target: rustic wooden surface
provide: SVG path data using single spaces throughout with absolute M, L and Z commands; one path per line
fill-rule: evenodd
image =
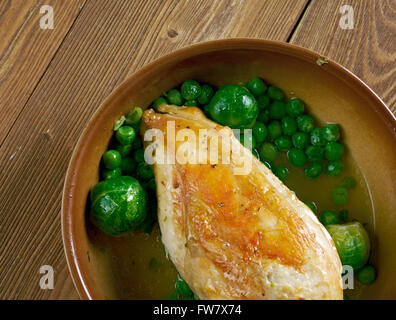
M 379 94 L 392 110 L 396 112 L 395 76 L 396 70 L 396 0 L 266 0 L 191 0 L 185 1 L 163 0 L 56 0 L 0 0 L 0 224 L 0 299 L 78 299 L 65 262 L 60 229 L 60 206 L 64 176 L 74 146 L 83 128 L 100 103 L 123 80 L 145 64 L 164 54 L 189 44 L 207 40 L 232 37 L 253 37 L 286 41 L 315 50 L 344 65 L 360 77 Z M 42 290 L 39 286 L 40 275 L 39 268 L 43 265 L 52 265 L 55 272 L 55 286 L 53 290 Z M 340 14 L 339 9 L 346 2 L 354 8 L 355 25 L 353 30 L 344 30 L 339 27 Z M 44 3 L 54 7 L 54 30 L 41 30 L 39 24 L 40 8 Z

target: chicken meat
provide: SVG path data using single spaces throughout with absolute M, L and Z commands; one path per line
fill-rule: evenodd
M 328 233 L 311 210 L 247 149 L 241 146 L 239 155 L 231 148 L 231 160 L 227 162 L 222 151 L 226 141 L 240 145 L 230 128 L 221 126 L 205 117 L 204 113 L 196 107 L 180 107 L 162 104 L 156 113 L 153 109 L 146 110 L 143 115 L 141 133 L 145 138 L 146 153 L 151 148 L 153 158 L 158 157 L 153 165 L 157 187 L 158 209 L 158 218 L 163 243 L 168 254 L 181 276 L 200 299 L 342 299 L 342 266 L 333 241 Z M 216 164 L 197 156 L 201 145 L 218 156 Z M 183 147 L 188 159 L 199 158 L 195 161 L 178 161 L 179 157 L 170 157 Z M 191 133 L 198 137 L 202 129 L 205 133 L 202 139 L 191 140 L 187 151 L 185 141 L 180 136 L 187 137 Z M 249 172 L 236 172 L 246 160 L 250 161 Z M 215 140 L 222 142 L 211 144 Z

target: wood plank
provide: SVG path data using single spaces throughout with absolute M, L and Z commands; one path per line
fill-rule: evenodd
M 60 1 L 52 0 L 36 0 L 32 1 L 18 0 L 0 1 L 0 98 L 0 146 L 37 84 L 81 9 L 85 0 Z M 44 4 L 52 6 L 54 13 L 54 29 L 41 29 L 39 21 L 42 16 L 40 9 Z
M 340 0 L 329 1 L 315 0 L 310 3 L 307 11 L 292 38 L 290 42 L 316 51 L 341 64 L 354 73 L 364 81 L 380 96 L 396 116 L 396 0 L 379 0 L 375 1 L 357 0 L 346 1 Z M 343 30 L 339 24 L 342 15 L 339 8 L 345 4 L 351 5 L 354 12 L 354 28 Z
M 155 19 L 155 25 L 149 29 L 145 40 L 142 44 L 146 51 L 138 54 L 139 61 L 130 60 L 126 72 L 122 77 L 128 76 L 144 64 L 160 56 L 187 45 L 199 42 L 217 39 L 243 37 L 262 38 L 285 41 L 292 30 L 305 6 L 308 1 L 302 0 L 293 1 L 287 0 L 283 1 L 269 0 L 265 1 L 259 0 L 228 0 L 214 1 L 190 0 L 188 1 L 167 1 L 175 4 L 169 15 L 163 20 Z M 144 57 L 144 61 L 140 61 L 141 53 Z M 289 12 L 285 18 L 285 11 Z
M 210 39 L 239 36 L 261 37 L 286 40 L 305 4 L 305 0 L 287 0 L 280 2 L 276 0 L 214 1 L 209 0 L 181 2 L 177 1 L 92 1 L 87 2 L 71 30 L 8 135 L 0 149 L 0 183 L 2 190 L 0 197 L 0 224 L 2 239 L 0 246 L 0 298 L 49 299 L 77 297 L 67 270 L 62 244 L 60 229 L 60 203 L 64 176 L 74 146 L 84 126 L 98 106 L 117 84 L 132 72 L 160 55 L 190 43 Z M 43 264 L 53 265 L 55 272 L 55 290 L 40 290 L 38 284 L 40 276 L 38 269 Z

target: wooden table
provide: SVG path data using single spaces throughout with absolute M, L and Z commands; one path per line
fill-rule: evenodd
M 238 37 L 250 37 L 281 40 L 312 49 L 342 64 L 361 78 L 396 112 L 396 0 L 186 0 L 0 0 L 0 250 L 0 299 L 79 299 L 69 274 L 62 245 L 60 218 L 61 196 L 65 173 L 74 145 L 90 117 L 107 95 L 125 79 L 142 66 L 162 55 L 192 43 L 221 38 Z M 39 285 L 41 275 L 39 271 L 42 264 L 54 267 L 55 285 L 53 290 L 42 290 Z M 39 13 L 43 5 L 52 5 L 54 16 L 54 29 L 40 28 L 40 19 L 49 12 Z M 353 7 L 354 29 L 341 28 L 340 21 L 350 23 L 339 10 L 344 3 Z

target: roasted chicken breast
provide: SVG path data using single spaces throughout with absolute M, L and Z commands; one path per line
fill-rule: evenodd
M 326 230 L 307 206 L 302 202 L 264 165 L 245 148 L 241 147 L 241 157 L 252 160 L 249 174 L 236 174 L 237 159 L 233 158 L 229 163 L 222 163 L 221 143 L 214 150 L 219 154 L 218 163 L 184 163 L 168 161 L 153 164 L 157 186 L 158 208 L 158 219 L 165 248 L 181 276 L 201 299 L 343 299 L 341 274 L 342 266 L 332 239 Z M 181 107 L 161 105 L 158 113 L 151 109 L 145 111 L 143 117 L 142 135 L 152 128 L 162 133 L 164 139 L 157 139 L 153 142 L 145 142 L 147 146 L 151 144 L 154 154 L 164 150 L 166 154 L 174 154 L 184 142 L 171 139 L 167 126 L 172 122 L 175 135 L 182 129 L 189 129 L 198 136 L 199 129 L 210 129 L 209 142 L 215 136 L 226 138 L 240 145 L 229 127 L 223 127 L 207 119 L 200 109 L 193 107 Z M 196 149 L 202 141 L 196 140 Z M 194 154 L 194 149 L 189 151 Z

